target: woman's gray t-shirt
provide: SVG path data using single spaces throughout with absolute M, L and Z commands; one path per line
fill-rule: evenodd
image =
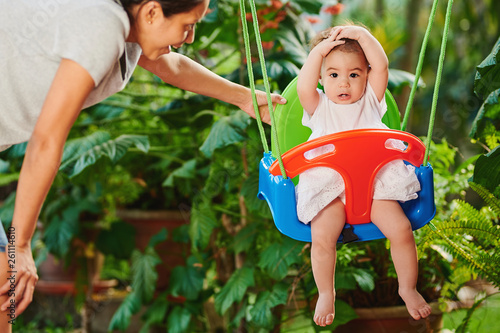
M 141 52 L 139 44 L 125 42 L 130 30 L 130 23 L 126 12 L 120 5 L 111 0 L 0 0 L 0 151 L 11 145 L 29 140 L 54 77 L 62 58 L 73 60 L 86 69 L 94 80 L 95 87 L 84 103 L 84 108 L 99 102 L 124 88 L 138 62 Z

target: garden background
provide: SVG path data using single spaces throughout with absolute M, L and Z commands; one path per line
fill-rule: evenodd
M 18 332 L 105 332 L 109 330 L 139 332 L 320 332 L 311 320 L 316 291 L 310 270 L 309 245 L 286 238 L 275 229 L 267 204 L 257 199 L 258 165 L 263 153 L 255 120 L 233 106 L 169 86 L 139 68 L 125 90 L 82 113 L 71 132 L 59 172 L 43 208 L 33 244 L 40 277 L 34 302 L 13 328 Z M 434 173 L 437 214 L 432 224 L 415 233 L 420 257 L 419 288 L 438 313 L 445 313 L 444 329 L 462 332 L 491 332 L 485 313 L 492 319 L 500 313 L 498 296 L 492 295 L 500 284 L 499 236 L 500 194 L 499 130 L 500 54 L 500 3 L 495 0 L 467 0 L 454 2 L 430 158 Z M 382 44 L 390 60 L 390 88 L 403 114 L 432 2 L 428 0 L 315 1 L 311 0 L 256 1 L 271 90 L 278 93 L 296 76 L 307 55 L 309 38 L 318 30 L 350 20 L 365 24 Z M 328 331 L 359 316 L 357 309 L 401 305 L 386 240 L 339 246 L 336 288 L 338 293 L 336 322 Z M 238 0 L 211 0 L 209 13 L 196 29 L 196 41 L 177 50 L 232 81 L 248 86 Z M 440 1 L 426 54 L 422 75 L 407 130 L 417 136 L 426 137 L 447 1 Z M 6 228 L 11 222 L 16 184 L 25 148 L 22 143 L 0 154 L 0 218 Z M 260 67 L 255 63 L 257 87 L 263 89 Z M 412 323 L 416 333 L 423 323 Z

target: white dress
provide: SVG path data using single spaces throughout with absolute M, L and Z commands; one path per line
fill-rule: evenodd
M 303 125 L 313 129 L 309 140 L 315 139 L 322 136 L 347 130 L 368 128 L 377 129 L 385 129 L 389 128 L 381 120 L 387 109 L 385 99 L 379 102 L 371 86 L 367 84 L 366 91 L 362 98 L 355 103 L 346 105 L 337 104 L 329 100 L 327 96 L 319 89 L 320 98 L 317 108 L 311 117 L 305 111 L 302 121 Z M 337 171 L 326 167 L 319 167 L 305 171 L 301 174 L 296 188 L 297 212 L 299 220 L 304 223 L 309 223 L 321 210 L 338 197 L 345 203 L 345 188 L 343 179 Z M 414 171 L 414 167 L 406 164 L 401 160 L 396 160 L 386 164 L 378 173 L 374 181 L 374 192 L 373 199 L 407 201 L 417 198 L 417 193 L 420 189 L 420 185 Z M 333 145 L 327 145 L 306 152 L 305 157 L 309 159 L 333 150 Z M 401 149 L 405 148 L 404 143 L 398 140 L 392 140 L 391 144 L 395 147 Z

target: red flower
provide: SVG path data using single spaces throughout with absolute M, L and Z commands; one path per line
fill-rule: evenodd
M 317 17 L 307 17 L 307 19 L 311 24 L 315 24 L 321 22 L 321 19 Z
M 283 5 L 281 1 L 279 0 L 271 0 L 271 6 L 275 8 L 276 9 L 280 9 Z
M 332 15 L 338 15 L 343 12 L 344 6 L 342 3 L 337 3 L 337 4 L 332 6 L 326 7 L 323 11 Z
M 267 42 L 263 41 L 262 40 L 262 45 L 263 49 L 269 50 L 270 48 L 271 50 L 274 45 L 274 42 L 272 41 Z

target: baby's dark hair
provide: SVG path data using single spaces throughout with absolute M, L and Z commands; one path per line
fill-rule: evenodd
M 345 38 L 340 39 L 346 42 L 345 43 L 337 46 L 332 50 L 336 50 L 347 53 L 362 53 L 366 60 L 366 55 L 357 40 Z M 310 42 L 310 48 L 311 50 L 321 42 L 329 37 L 331 33 L 335 27 L 331 27 L 319 32 Z M 366 27 L 360 24 L 354 24 L 350 22 L 347 22 L 341 25 L 346 26 L 352 25 L 361 26 L 366 29 Z
M 131 10 L 133 6 L 138 5 L 142 5 L 148 2 L 153 1 L 158 2 L 161 6 L 163 13 L 165 17 L 169 17 L 174 15 L 191 11 L 193 9 L 205 0 L 181 0 L 183 1 L 175 0 L 121 0 L 122 5 L 130 16 Z

